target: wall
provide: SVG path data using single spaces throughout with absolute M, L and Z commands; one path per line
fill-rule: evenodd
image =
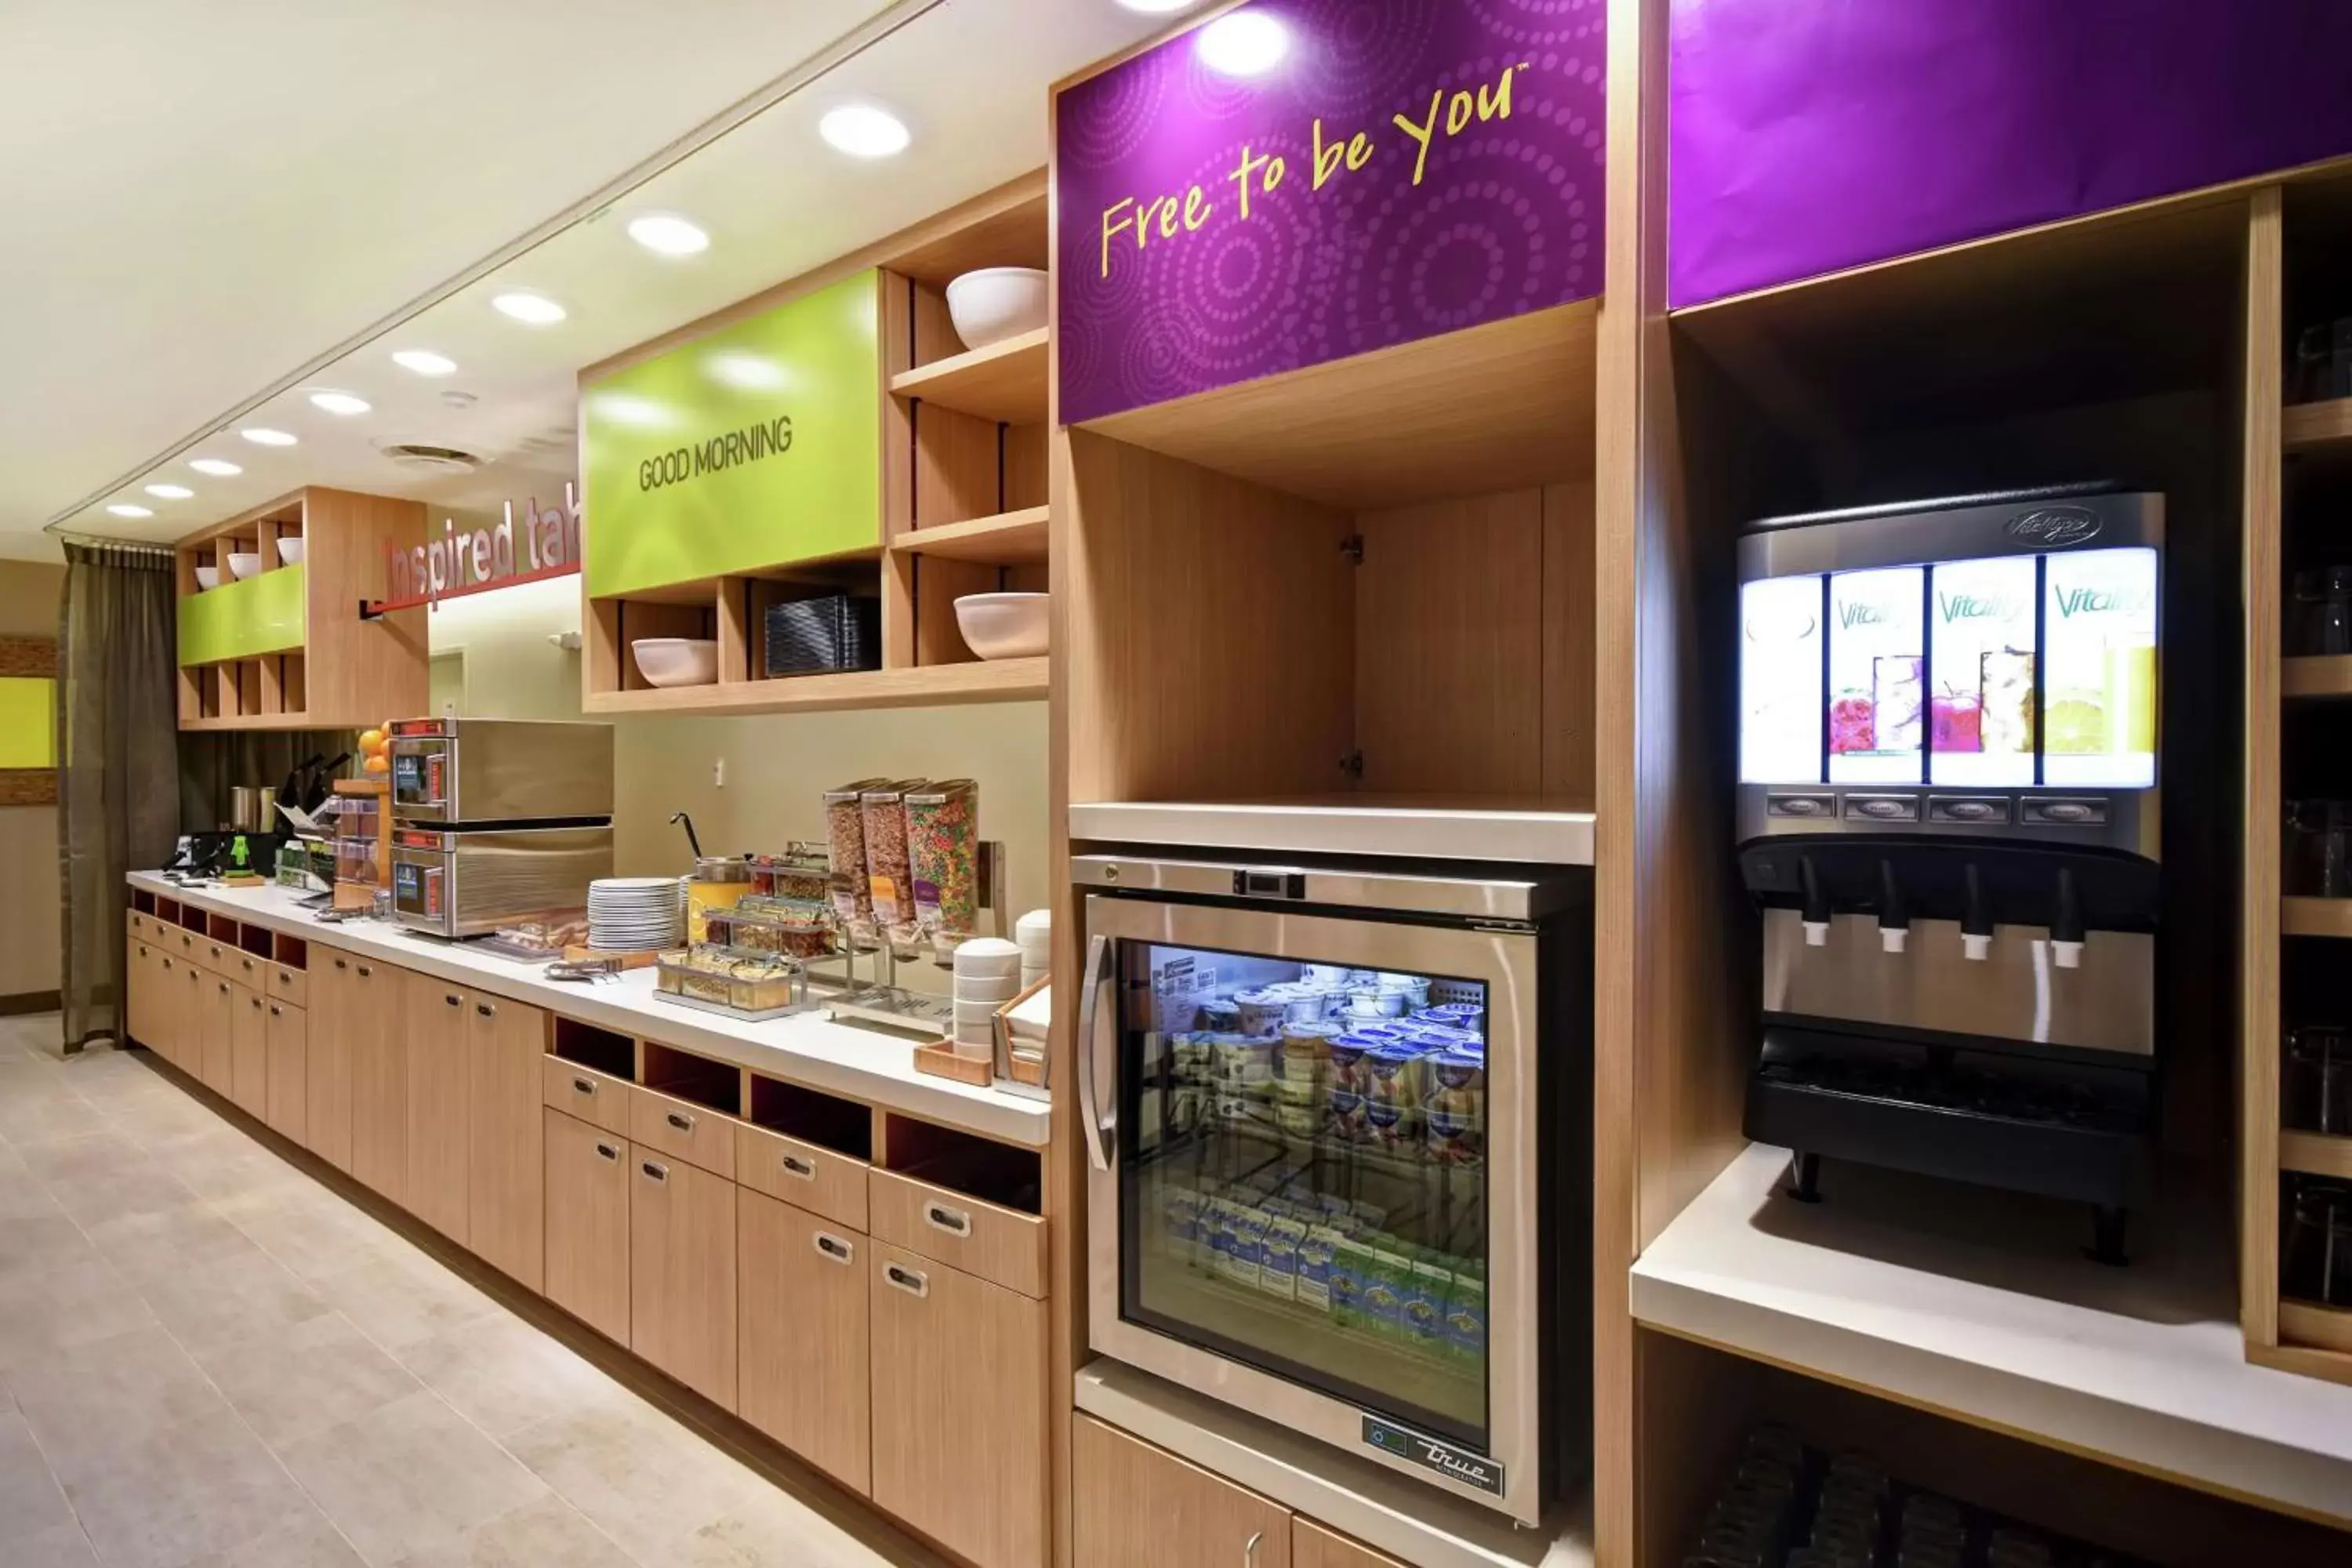
M 579 633 L 581 623 L 580 579 L 561 576 L 445 602 L 428 612 L 429 647 L 435 661 L 434 706 L 437 712 L 443 694 L 444 656 L 463 654 L 464 696 L 457 710 L 466 716 L 512 719 L 577 720 L 581 715 L 581 653 L 551 645 L 549 637 Z
M 54 806 L 0 808 L 0 999 L 56 992 L 61 967 L 57 813 Z M 63 565 L 0 559 L 0 636 L 56 637 L 65 570 Z

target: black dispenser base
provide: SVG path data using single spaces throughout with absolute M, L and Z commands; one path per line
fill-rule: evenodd
M 2094 1209 L 2090 1257 L 2109 1264 L 2123 1264 L 2126 1213 L 2148 1196 L 2154 1163 L 2153 1087 L 2147 1070 L 2024 1057 L 1999 1050 L 1801 1028 L 1772 1027 L 1748 1088 L 1744 1130 L 1749 1138 L 1798 1152 L 1788 1195 L 1803 1202 L 1822 1201 L 1819 1159 L 1825 1156 L 2083 1203 Z

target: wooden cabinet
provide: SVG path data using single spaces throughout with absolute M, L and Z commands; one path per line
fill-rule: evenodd
M 308 1015 L 304 1009 L 275 999 L 267 1001 L 267 1083 L 265 1120 L 277 1132 L 299 1144 L 307 1144 L 308 1077 Z
M 172 959 L 176 978 L 170 1005 L 173 1014 L 165 1031 L 173 1047 L 174 1065 L 193 1078 L 201 1078 L 204 1059 L 204 1039 L 208 999 L 213 994 L 215 979 L 186 954 L 182 952 Z
M 612 1341 L 626 1345 L 631 1340 L 630 1201 L 631 1175 L 630 1148 L 625 1138 L 551 1109 L 542 1109 L 544 1214 L 544 1296 Z
M 358 982 L 351 955 L 313 947 L 313 962 L 317 965 L 307 1024 L 307 1056 L 305 1079 L 305 1141 L 307 1148 L 335 1167 L 348 1172 L 352 1167 L 352 1037 L 359 1003 Z
M 230 1097 L 240 1109 L 257 1119 L 266 1119 L 268 1098 L 268 1017 L 265 999 L 259 991 L 232 982 L 232 1049 Z
M 756 1192 L 739 1190 L 740 1415 L 804 1459 L 861 1494 L 870 1491 L 871 1471 L 867 1239 L 863 1235 Z
M 1410 1568 L 1400 1560 L 1372 1549 L 1304 1518 L 1293 1517 L 1290 1568 Z
M 131 1042 L 155 1050 L 152 1018 L 160 979 L 157 955 L 151 944 L 135 934 L 126 942 L 124 995 L 121 1027 Z M 132 916 L 134 923 L 143 917 Z
M 1073 1417 L 1073 1560 L 1107 1568 L 1293 1568 L 1293 1519 L 1288 1510 L 1085 1415 Z
M 234 1079 L 234 1050 L 236 1014 L 236 987 L 224 976 L 198 967 L 197 1056 L 195 1069 L 206 1087 L 226 1098 L 232 1094 Z
M 634 1352 L 681 1383 L 731 1412 L 737 1407 L 737 1188 L 731 1181 L 642 1146 L 632 1145 L 630 1174 L 630 1345 Z
M 351 1174 L 394 1203 L 407 1205 L 407 1043 L 404 1036 L 400 973 L 376 962 L 354 957 L 351 962 L 346 1016 L 341 1024 L 350 1054 L 351 1125 Z
M 740 1185 L 809 1211 L 858 1233 L 867 1231 L 870 1167 L 867 1162 L 749 1124 L 737 1127 L 736 1178 Z
M 526 1004 L 474 994 L 464 1012 L 467 1107 L 467 1237 L 471 1249 L 487 1262 L 533 1290 L 541 1289 L 543 1272 L 544 1174 L 541 1084 L 547 1030 L 547 1014 Z
M 1043 1303 L 908 1251 L 876 1242 L 869 1247 L 873 1501 L 982 1568 L 1029 1568 L 1045 1559 L 1046 1321 Z M 1078 1552 L 1078 1563 L 1112 1562 Z
M 1044 1219 L 890 1172 L 873 1171 L 869 1182 L 870 1229 L 876 1237 L 919 1252 L 1028 1297 L 1045 1295 L 1047 1237 Z
M 692 1101 L 638 1087 L 629 1096 L 629 1131 L 632 1141 L 662 1160 L 681 1160 L 730 1181 L 735 1179 L 736 1122 L 725 1114 Z
M 625 1139 L 629 1131 L 630 1100 L 636 1091 L 629 1079 L 609 1075 L 550 1054 L 542 1061 L 542 1103 Z
M 405 1032 L 406 1208 L 461 1245 L 468 1241 L 469 1077 L 467 1023 L 470 997 L 462 988 L 423 973 L 402 972 L 403 1017 Z

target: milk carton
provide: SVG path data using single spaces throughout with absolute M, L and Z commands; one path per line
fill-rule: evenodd
M 1300 1247 L 1307 1236 L 1307 1225 L 1294 1217 L 1273 1218 L 1266 1226 L 1262 1243 L 1259 1287 L 1265 1293 L 1288 1300 L 1295 1299 Z
M 1309 1229 L 1298 1247 L 1295 1299 L 1303 1306 L 1327 1311 L 1333 1309 L 1332 1279 L 1338 1249 L 1347 1239 L 1339 1230 L 1319 1226 Z

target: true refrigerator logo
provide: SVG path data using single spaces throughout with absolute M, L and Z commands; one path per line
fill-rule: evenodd
M 1494 1459 L 1433 1438 L 1370 1415 L 1362 1415 L 1362 1443 L 1388 1456 L 1418 1466 L 1449 1480 L 1493 1496 L 1501 1496 L 1505 1489 L 1505 1467 Z

